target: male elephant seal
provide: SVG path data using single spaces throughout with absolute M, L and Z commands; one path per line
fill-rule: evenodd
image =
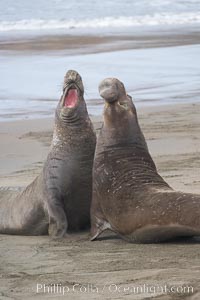
M 102 81 L 99 87 L 100 95 L 105 99 L 104 118 L 103 126 L 98 137 L 97 142 L 93 168 L 93 196 L 91 210 L 91 232 L 92 240 L 96 239 L 104 230 L 110 229 L 118 234 L 123 238 L 131 242 L 156 242 L 168 240 L 180 236 L 195 236 L 200 235 L 200 196 L 198 195 L 183 193 L 174 191 L 163 179 L 157 172 L 156 167 L 149 153 L 145 140 L 138 123 L 136 110 L 132 102 L 131 97 L 127 95 L 123 84 L 118 80 L 114 78 L 109 78 Z
M 68 229 L 70 231 L 84 229 L 90 225 L 90 208 L 92 193 L 92 169 L 96 140 L 95 134 L 87 111 L 83 95 L 84 91 L 82 80 L 79 74 L 75 71 L 69 70 L 65 76 L 64 81 L 63 94 L 58 104 L 55 115 L 55 126 L 51 148 L 41 174 L 20 194 L 15 199 L 11 198 L 6 200 L 1 198 L 0 205 L 0 233 L 9 234 L 32 235 L 39 235 L 49 233 L 49 235 L 63 237 Z

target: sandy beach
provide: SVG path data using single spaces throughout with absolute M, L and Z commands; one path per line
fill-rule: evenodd
M 97 133 L 102 123 L 103 100 L 99 98 L 98 85 L 104 77 L 116 77 L 123 81 L 127 91 L 133 98 L 138 112 L 139 122 L 146 139 L 151 154 L 162 177 L 176 190 L 200 194 L 200 115 L 200 67 L 199 63 L 200 43 L 200 6 L 198 1 L 164 0 L 149 1 L 143 0 L 79 1 L 51 0 L 17 1 L 9 0 L 10 4 L 2 0 L 0 14 L 0 170 L 0 199 L 19 193 L 40 173 L 50 147 L 53 129 L 55 108 L 62 92 L 63 77 L 68 69 L 75 69 L 81 74 L 84 84 L 87 107 Z M 48 236 L 16 236 L 0 235 L 0 300 L 40 300 L 44 299 L 95 300 L 125 299 L 130 300 L 152 299 L 161 300 L 200 300 L 200 238 L 180 239 L 172 242 L 157 244 L 130 244 L 108 231 L 98 240 L 93 242 L 89 241 L 89 232 L 71 234 L 60 240 L 53 240 Z
M 0 252 L 0 268 L 1 272 L 0 299 L 123 299 L 149 299 L 153 298 L 165 300 L 178 299 L 199 299 L 200 295 L 199 252 L 199 239 L 178 241 L 171 243 L 142 245 L 136 244 L 129 244 L 107 232 L 101 240 L 93 242 L 88 241 L 89 232 L 73 235 L 60 241 L 54 241 L 47 237 L 26 237 L 1 235 Z M 199 164 L 200 134 L 199 103 L 168 106 L 158 106 L 138 109 L 139 121 L 146 138 L 150 151 L 160 173 L 174 189 L 190 192 L 200 193 Z M 52 134 L 53 119 L 41 119 L 39 120 L 26 120 L 1 123 L 0 132 L 1 141 L 0 164 L 1 197 L 7 193 L 16 193 L 18 189 L 23 187 L 30 183 L 40 171 L 44 160 L 48 152 Z M 59 292 L 50 294 L 44 291 L 43 284 L 49 285 L 58 284 L 66 289 L 64 296 Z M 91 117 L 97 131 L 101 124 L 101 117 Z M 134 293 L 133 287 L 144 286 L 138 293 Z M 168 289 L 174 286 L 180 290 L 171 293 Z M 180 289 L 185 286 L 191 288 L 183 293 Z M 154 290 L 147 290 L 149 286 L 154 286 Z M 167 290 L 161 290 L 164 285 Z

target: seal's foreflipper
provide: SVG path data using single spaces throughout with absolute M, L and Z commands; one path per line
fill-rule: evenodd
M 106 230 L 108 229 L 112 230 L 110 223 L 103 219 L 101 219 L 95 216 L 95 218 L 94 216 L 95 221 L 93 220 L 91 228 L 91 236 L 90 240 L 92 241 L 94 240 L 102 233 Z
M 101 233 L 108 229 L 112 229 L 110 224 L 103 212 L 100 204 L 98 200 L 98 195 L 96 192 L 95 187 L 93 190 L 93 197 L 90 214 L 91 216 L 91 236 L 90 240 L 92 241 L 96 239 Z

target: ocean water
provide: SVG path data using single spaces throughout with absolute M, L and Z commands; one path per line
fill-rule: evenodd
M 12 119 L 19 119 L 52 116 L 62 92 L 62 85 L 65 72 L 69 69 L 74 69 L 79 71 L 83 79 L 85 90 L 85 98 L 87 102 L 89 113 L 98 115 L 102 113 L 103 101 L 99 96 L 98 89 L 99 82 L 106 77 L 116 77 L 123 81 L 128 93 L 132 96 L 137 107 L 143 105 L 149 106 L 150 105 L 171 104 L 179 102 L 193 102 L 200 101 L 200 66 L 197 62 L 199 61 L 200 45 L 195 45 L 191 46 L 186 46 L 162 48 L 129 50 L 94 54 L 71 56 L 55 56 L 46 55 L 18 56 L 12 57 L 4 55 L 0 60 L 1 67 L 0 74 L 1 81 L 0 96 L 0 121 Z
M 84 0 L 80 1 L 70 0 L 36 0 L 32 1 L 26 0 L 0 0 L 0 33 L 16 31 L 19 34 L 24 31 L 32 31 L 42 33 L 56 31 L 54 32 L 63 31 L 67 33 L 73 31 L 94 29 L 109 30 L 113 29 L 117 31 L 129 28 L 144 26 L 181 25 L 200 24 L 200 0 L 100 0 Z
M 0 121 L 39 117 L 52 116 L 61 93 L 64 74 L 69 69 L 74 69 L 80 72 L 83 78 L 86 92 L 85 97 L 88 103 L 89 113 L 94 114 L 102 114 L 103 101 L 99 98 L 98 85 L 101 80 L 106 77 L 117 77 L 123 81 L 128 91 L 134 98 L 136 105 L 153 105 L 170 103 L 200 101 L 200 67 L 199 63 L 200 51 L 200 45 L 193 45 L 178 47 L 144 49 L 72 56 L 66 55 L 59 51 L 53 55 L 44 52 L 33 55 L 21 51 L 20 55 L 14 51 L 6 52 L 1 50 L 1 44 L 8 40 L 18 38 L 24 41 L 33 35 L 64 34 L 76 35 L 82 33 L 102 34 L 109 33 L 141 33 L 145 31 L 150 36 L 152 28 L 156 29 L 157 36 L 162 35 L 163 28 L 170 32 L 200 30 L 200 0 L 86 0 L 80 1 L 70 0 L 0 0 Z

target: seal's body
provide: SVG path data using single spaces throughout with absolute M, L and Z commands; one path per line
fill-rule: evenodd
M 93 196 L 91 210 L 91 218 L 92 226 L 91 230 L 92 240 L 96 239 L 105 229 L 110 229 L 118 234 L 123 238 L 131 242 L 156 242 L 168 240 L 180 236 L 191 236 L 200 235 L 200 196 L 186 193 L 176 192 L 171 188 L 157 172 L 156 167 L 149 153 L 145 140 L 138 123 L 136 110 L 133 104 L 130 96 L 126 95 L 125 89 L 122 83 L 116 79 L 106 79 L 101 83 L 99 88 L 101 96 L 106 100 L 104 112 L 104 122 L 97 141 L 96 149 L 93 168 Z
M 58 104 L 55 115 L 55 126 L 51 148 L 41 174 L 20 194 L 15 198 L 10 198 L 5 201 L 1 198 L 0 207 L 0 233 L 13 234 L 36 235 L 44 234 L 48 233 L 53 236 L 64 236 L 67 230 L 70 231 L 84 229 L 90 226 L 90 208 L 92 189 L 92 169 L 96 140 L 95 134 L 90 120 L 88 114 L 83 96 L 84 90 L 81 77 L 76 71 L 68 71 L 65 77 L 63 90 L 63 94 Z

